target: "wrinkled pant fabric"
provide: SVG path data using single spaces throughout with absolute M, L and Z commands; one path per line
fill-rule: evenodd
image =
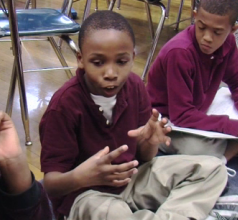
M 227 173 L 225 167 L 220 160 L 214 157 L 206 156 L 173 155 L 169 156 L 157 157 L 139 167 L 138 173 L 133 176 L 132 180 L 121 194 L 117 195 L 90 190 L 80 195 L 76 198 L 71 210 L 68 220 L 146 220 L 187 220 L 189 219 L 204 220 L 213 207 L 215 203 L 225 187 L 227 182 Z

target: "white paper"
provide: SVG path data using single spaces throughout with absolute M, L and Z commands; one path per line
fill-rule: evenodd
M 238 119 L 238 110 L 235 108 L 234 103 L 231 97 L 231 93 L 227 87 L 223 87 L 218 90 L 218 91 L 211 105 L 208 110 L 207 115 L 228 115 L 230 119 Z M 238 139 L 238 137 L 222 133 L 217 132 L 207 131 L 196 129 L 177 127 L 179 126 L 175 126 L 170 122 L 166 125 L 171 127 L 173 131 L 178 131 L 207 137 L 211 138 L 226 139 Z
M 203 136 L 211 138 L 224 139 L 238 139 L 238 137 L 222 133 L 217 132 L 207 131 L 197 129 L 185 128 L 175 126 L 171 123 L 169 123 L 166 125 L 171 127 L 173 131 L 176 131 L 188 133 L 196 135 Z
M 238 119 L 238 111 L 235 107 L 234 103 L 231 97 L 231 94 L 228 88 L 227 87 L 223 87 L 219 89 L 212 103 L 207 112 L 207 115 L 228 115 L 230 119 Z

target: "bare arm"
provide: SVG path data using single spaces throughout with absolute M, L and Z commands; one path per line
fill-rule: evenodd
M 97 186 L 104 185 L 118 187 L 128 184 L 131 180 L 131 176 L 137 172 L 136 166 L 138 165 L 138 161 L 133 161 L 126 163 L 118 165 L 113 165 L 110 163 L 123 153 L 128 150 L 128 146 L 124 145 L 109 153 L 109 147 L 105 147 L 105 148 L 94 155 L 71 171 L 65 173 L 55 172 L 50 172 L 45 175 L 44 180 L 44 184 L 47 191 L 49 195 L 54 196 L 62 196 L 70 193 L 85 187 Z

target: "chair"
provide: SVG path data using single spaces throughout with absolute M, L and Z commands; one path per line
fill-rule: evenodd
M 149 68 L 158 42 L 160 34 L 162 30 L 166 14 L 164 16 L 163 13 L 166 13 L 162 11 L 166 10 L 162 3 L 159 1 L 152 3 L 152 4 L 157 6 L 161 8 L 162 12 L 161 18 L 156 31 L 154 35 L 154 33 L 153 26 L 151 18 L 151 14 L 150 9 L 148 4 L 147 5 L 147 12 L 149 24 L 149 26 L 152 38 L 152 45 L 147 59 L 145 67 L 142 74 L 141 78 L 145 83 L 147 73 L 148 73 Z M 181 14 L 184 1 L 185 0 L 181 0 L 178 16 L 177 18 L 175 30 L 178 30 L 179 25 L 180 21 Z M 193 10 L 195 9 L 197 0 L 191 0 L 191 20 L 192 22 L 193 14 Z M 147 1 L 149 0 L 145 0 L 147 3 L 149 2 Z
M 25 131 L 26 147 L 32 144 L 30 136 L 29 121 L 28 110 L 25 87 L 22 63 L 21 48 L 21 42 L 20 37 L 31 36 L 45 36 L 50 43 L 59 59 L 63 67 L 59 68 L 46 68 L 42 70 L 60 69 L 64 69 L 66 72 L 69 78 L 73 76 L 64 58 L 53 37 L 53 36 L 57 36 L 66 41 L 76 55 L 78 52 L 78 48 L 69 37 L 69 35 L 78 33 L 80 29 L 80 25 L 70 19 L 65 15 L 53 9 L 27 9 L 15 10 L 14 0 L 7 0 L 7 11 L 3 1 L 1 0 L 2 10 L 0 14 L 0 37 L 11 37 L 12 46 L 14 61 L 6 108 L 6 111 L 11 117 L 16 83 L 18 80 L 22 118 L 24 129 Z M 64 7 L 69 11 L 71 8 L 72 0 L 68 0 L 68 7 Z M 29 7 L 28 1 L 27 2 Z
M 178 30 L 179 26 L 179 23 L 185 20 L 181 20 L 180 21 L 183 6 L 184 2 L 184 0 L 181 0 L 179 8 L 179 10 L 176 22 L 173 24 L 176 24 L 175 30 Z M 169 16 L 171 1 L 172 0 L 167 0 L 166 12 L 165 13 L 166 18 L 170 17 Z M 155 4 L 162 0 L 148 0 L 148 3 L 153 4 Z M 121 1 L 122 0 L 117 0 L 117 9 L 120 9 Z M 193 10 L 194 6 L 194 0 L 191 0 L 191 7 Z M 97 9 L 97 4 L 98 0 L 96 0 L 96 7 Z M 184 19 L 186 20 L 188 19 Z
M 149 27 L 152 39 L 152 43 L 146 63 L 143 71 L 142 76 L 143 82 L 147 73 L 154 54 L 158 41 L 159 37 L 163 27 L 166 16 L 166 9 L 164 5 L 159 1 L 160 2 L 152 3 L 154 4 L 159 7 L 160 7 L 162 14 L 161 12 L 161 17 L 158 24 L 156 31 L 155 33 L 154 31 L 151 16 L 150 8 L 148 0 L 138 0 L 145 3 L 145 8 L 146 10 L 149 23 Z M 88 0 L 88 4 L 86 8 L 85 6 L 84 19 L 89 15 L 89 11 L 91 6 L 91 0 L 90 1 Z M 108 10 L 113 10 L 116 0 L 107 0 L 108 8 Z M 98 0 L 96 0 L 96 10 L 98 10 Z
M 92 0 L 86 0 L 86 3 L 83 17 L 83 21 L 89 16 L 90 12 L 90 11 Z M 108 10 L 113 10 L 115 2 L 117 1 L 115 0 L 106 0 L 108 6 Z M 95 11 L 99 10 L 98 9 L 98 0 L 96 0 L 96 4 Z M 78 1 L 80 0 L 76 0 L 74 1 Z
M 142 80 L 145 82 L 146 75 L 149 69 L 159 38 L 160 35 L 164 25 L 165 17 L 166 19 L 169 15 L 170 6 L 171 0 L 168 0 L 167 7 L 168 8 L 165 7 L 161 1 L 157 0 L 152 1 L 148 0 L 140 0 L 138 1 L 142 1 L 145 3 L 145 7 L 149 24 L 149 28 L 152 40 L 151 49 L 150 49 L 144 69 L 142 73 Z M 161 16 L 157 26 L 156 32 L 154 32 L 154 30 L 151 16 L 150 5 L 154 5 L 159 7 L 161 10 Z M 176 30 L 178 30 L 182 11 L 184 0 L 181 0 L 180 4 L 179 11 L 177 18 L 177 21 L 173 24 L 176 24 L 175 29 Z M 194 10 L 196 0 L 191 0 L 191 17 L 192 19 L 193 8 Z M 117 8 L 119 9 L 120 8 L 121 0 L 117 0 Z M 113 9 L 113 7 L 116 1 L 116 0 L 111 0 L 111 5 Z

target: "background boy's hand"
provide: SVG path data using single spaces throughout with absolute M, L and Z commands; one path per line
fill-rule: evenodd
M 128 150 L 128 146 L 124 145 L 109 153 L 109 147 L 106 147 L 80 165 L 74 170 L 76 178 L 79 178 L 81 183 L 85 180 L 82 187 L 96 186 L 105 185 L 111 186 L 118 187 L 125 185 L 129 183 L 133 174 L 137 173 L 137 169 L 134 167 L 138 166 L 138 161 L 135 160 L 133 161 L 117 165 L 110 164 L 123 153 Z M 77 173 L 81 173 L 81 175 L 77 177 Z
M 1 111 L 0 112 L 0 165 L 10 159 L 13 159 L 17 157 L 21 154 L 22 154 L 22 149 L 21 149 L 17 133 L 10 117 L 5 113 Z

